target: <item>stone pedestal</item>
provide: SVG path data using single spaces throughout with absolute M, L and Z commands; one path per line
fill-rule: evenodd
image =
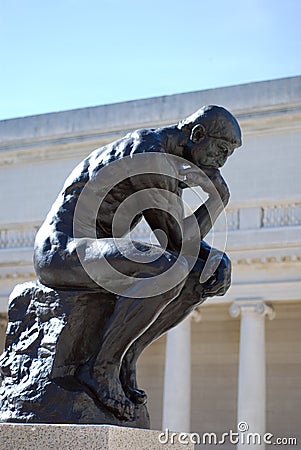
M 1 441 L 0 446 L 1 450 L 47 450 L 51 449 L 70 450 L 83 449 L 93 450 L 193 450 L 195 445 L 190 442 L 189 435 L 176 433 L 166 444 L 165 433 L 159 431 L 129 428 L 105 425 L 71 425 L 17 424 L 0 424 L 0 431 Z

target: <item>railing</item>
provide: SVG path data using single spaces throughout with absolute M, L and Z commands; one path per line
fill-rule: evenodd
M 249 228 L 269 229 L 270 228 L 296 226 L 301 225 L 301 201 L 289 204 L 269 204 L 255 208 L 259 217 L 255 225 L 250 224 Z M 32 248 L 34 243 L 35 236 L 41 223 L 31 222 L 20 224 L 20 223 L 0 225 L 0 249 Z M 238 231 L 241 229 L 246 229 L 246 226 L 242 219 L 246 212 L 250 212 L 252 208 L 242 206 L 238 208 L 232 207 L 226 208 L 226 220 L 222 220 L 220 225 L 217 223 L 215 227 L 215 231 L 221 231 L 227 229 L 227 231 Z M 152 234 L 148 225 L 145 221 L 141 221 L 139 225 L 131 232 L 131 238 L 136 239 L 146 240 L 148 241 L 152 240 Z
M 20 224 L 18 223 L 14 224 L 0 225 L 0 249 L 4 249 L 25 248 L 32 248 L 34 243 L 35 236 L 40 225 L 40 223 L 31 223 Z
M 269 206 L 262 209 L 262 227 L 266 228 L 292 226 L 301 225 L 301 203 L 294 203 L 296 204 L 279 205 Z

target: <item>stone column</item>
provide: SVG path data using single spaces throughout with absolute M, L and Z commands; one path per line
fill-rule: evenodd
M 239 367 L 238 394 L 238 404 L 237 421 L 239 431 L 249 433 L 259 433 L 261 437 L 265 434 L 266 408 L 266 388 L 265 357 L 265 316 L 268 316 L 271 320 L 274 316 L 274 310 L 263 302 L 249 300 L 251 301 L 238 301 L 232 304 L 230 308 L 230 314 L 233 318 L 241 315 L 240 334 Z M 237 449 L 244 449 L 251 446 L 241 443 L 237 445 Z M 259 446 L 253 444 L 252 449 L 263 449 L 264 445 Z
M 162 427 L 164 431 L 167 428 L 172 431 L 189 432 L 190 428 L 191 392 L 191 318 L 199 322 L 200 316 L 196 310 L 182 322 L 167 333 L 165 367 L 164 386 L 163 411 L 163 420 Z

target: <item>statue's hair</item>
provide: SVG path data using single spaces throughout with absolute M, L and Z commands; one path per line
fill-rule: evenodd
M 210 137 L 223 139 L 230 142 L 238 148 L 241 144 L 241 129 L 235 117 L 226 109 L 220 106 L 214 105 L 209 105 L 201 108 L 191 115 L 179 122 L 178 127 L 180 129 L 187 129 L 192 130 L 192 128 L 198 124 L 204 125 L 205 134 Z

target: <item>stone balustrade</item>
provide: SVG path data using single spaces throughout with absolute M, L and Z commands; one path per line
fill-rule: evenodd
M 300 202 L 273 204 L 268 204 L 261 206 L 231 206 L 226 209 L 226 215 L 225 219 L 215 225 L 214 230 L 216 232 L 228 231 L 228 232 L 246 229 L 265 229 L 296 226 L 301 226 L 301 199 Z M 6 249 L 29 248 L 33 247 L 35 236 L 40 224 L 36 222 L 5 224 L 0 225 L 0 249 Z M 151 232 L 149 227 L 144 220 L 131 232 L 131 238 L 136 239 L 151 240 Z

